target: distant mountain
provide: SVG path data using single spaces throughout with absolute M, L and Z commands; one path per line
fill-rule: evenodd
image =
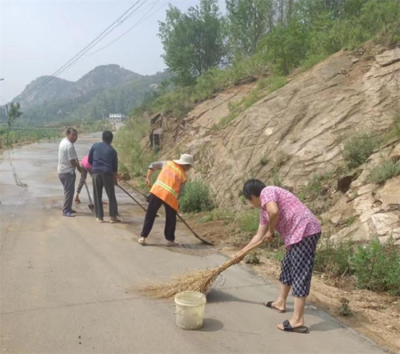
M 14 98 L 13 102 L 20 102 L 23 113 L 21 120 L 39 123 L 66 120 L 100 119 L 111 113 L 119 113 L 128 114 L 141 103 L 145 96 L 155 89 L 163 81 L 171 76 L 166 72 L 148 76 L 144 76 L 125 69 L 115 64 L 110 64 L 96 67 L 77 81 L 73 82 L 54 77 L 50 81 L 48 76 L 42 76 L 31 82 L 20 95 Z M 37 91 L 29 95 L 38 85 L 42 85 Z
M 13 102 L 20 102 L 25 108 L 39 105 L 53 100 L 62 98 L 67 97 L 71 89 L 74 85 L 74 83 L 60 78 L 48 76 L 41 76 L 33 81 L 25 87 L 24 91 L 18 96 L 13 99 Z M 21 98 L 29 94 L 32 93 L 25 99 Z M 33 92 L 33 90 L 38 87 L 40 87 L 37 91 Z
M 70 92 L 70 96 L 78 97 L 86 94 L 94 90 L 103 89 L 108 89 L 113 88 L 127 81 L 143 78 L 143 76 L 120 67 L 120 66 L 113 64 L 108 65 L 99 66 L 94 69 L 77 81 L 74 86 Z

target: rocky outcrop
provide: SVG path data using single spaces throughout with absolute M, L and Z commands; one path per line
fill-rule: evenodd
M 310 70 L 295 77 L 284 87 L 264 97 L 231 121 L 227 127 L 221 130 L 216 129 L 216 124 L 229 113 L 228 104 L 244 96 L 237 87 L 197 106 L 185 119 L 174 139 L 174 149 L 165 152 L 167 156 L 185 151 L 195 155 L 197 168 L 195 174 L 207 180 L 221 204 L 230 205 L 238 202 L 238 195 L 245 178 L 256 177 L 268 182 L 274 177 L 279 178 L 284 186 L 297 190 L 309 181 L 313 175 L 335 170 L 343 162 L 342 149 L 344 140 L 358 132 L 371 132 L 382 134 L 387 131 L 400 111 L 400 48 L 388 50 L 378 47 L 371 47 L 366 51 L 355 53 L 339 52 Z M 382 186 L 365 185 L 365 179 L 369 169 L 383 158 L 400 159 L 400 146 L 391 146 L 374 155 L 358 174 L 343 182 L 342 195 L 334 207 L 323 218 L 333 229 L 334 240 L 349 237 L 358 240 L 366 240 L 377 237 L 385 241 L 391 234 L 400 243 L 400 224 L 396 200 L 400 201 L 400 179 L 396 178 Z M 356 219 L 351 223 L 345 224 L 339 222 L 352 216 Z M 243 91 L 248 92 L 252 86 L 246 86 Z

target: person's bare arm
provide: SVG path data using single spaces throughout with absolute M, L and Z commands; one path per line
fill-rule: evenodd
M 243 254 L 247 251 L 252 249 L 258 242 L 260 246 L 263 242 L 271 242 L 275 231 L 275 229 L 279 219 L 279 210 L 278 206 L 276 202 L 269 202 L 266 207 L 267 212 L 269 217 L 269 224 L 265 225 L 259 225 L 257 233 L 247 245 L 235 255 L 238 263 L 243 259 Z
M 264 238 L 268 231 L 269 225 L 259 225 L 258 230 L 256 234 L 246 246 L 238 252 L 235 256 L 236 257 L 240 260 L 242 259 L 241 255 L 247 251 L 252 248 L 258 243 L 264 240 Z
M 152 177 L 155 170 L 161 170 L 164 166 L 166 163 L 166 161 L 157 161 L 159 162 L 155 162 L 151 163 L 148 169 L 146 179 L 146 185 L 150 188 L 152 185 L 151 180 L 152 182 Z
M 266 239 L 272 238 L 274 234 L 276 226 L 279 220 L 279 208 L 276 202 L 270 201 L 272 202 L 267 203 L 266 208 L 267 213 L 269 218 L 269 226 L 267 234 L 265 235 Z
M 80 165 L 77 159 L 74 159 L 70 160 L 70 163 L 72 167 L 77 168 L 77 169 L 80 173 L 82 170 Z

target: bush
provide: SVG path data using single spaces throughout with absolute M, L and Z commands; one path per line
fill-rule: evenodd
M 343 154 L 345 160 L 349 168 L 354 168 L 359 166 L 363 164 L 373 152 L 378 145 L 378 139 L 370 134 L 363 133 L 354 136 L 346 141 L 344 145 Z
M 306 56 L 309 47 L 307 28 L 305 24 L 294 19 L 285 26 L 280 25 L 276 27 L 269 33 L 265 36 L 261 42 L 260 49 L 262 52 L 266 61 L 271 63 L 275 72 L 281 75 L 288 75 L 290 71 L 297 67 Z
M 385 182 L 385 181 L 394 177 L 400 175 L 400 163 L 395 163 L 391 161 L 389 161 L 377 166 L 375 166 L 370 172 L 366 180 L 368 183 L 372 183 L 379 184 Z
M 374 241 L 369 244 L 356 247 L 350 242 L 340 244 L 336 246 L 332 244 L 329 240 L 317 250 L 314 263 L 314 269 L 334 276 L 354 275 L 356 279 L 356 283 L 358 288 L 382 292 L 386 291 L 394 295 L 400 295 L 400 249 L 394 245 L 392 238 L 386 243 L 382 244 L 378 241 Z
M 314 269 L 318 271 L 330 274 L 336 276 L 341 276 L 345 274 L 351 274 L 352 271 L 350 263 L 350 260 L 354 253 L 353 244 L 351 243 L 341 243 L 336 246 L 330 241 L 326 240 L 325 244 L 319 247 L 317 250 L 314 263 Z
M 392 239 L 383 245 L 378 241 L 374 241 L 370 244 L 365 246 L 359 246 L 355 254 L 351 259 L 353 265 L 358 287 L 363 289 L 367 289 L 380 292 L 387 291 L 394 295 L 400 295 L 400 251 L 394 244 Z
M 340 300 L 339 313 L 342 316 L 347 317 L 352 316 L 352 312 L 349 305 L 349 300 L 345 298 L 341 298 Z
M 206 184 L 199 180 L 194 181 L 186 183 L 183 194 L 180 199 L 180 207 L 183 212 L 199 212 L 211 210 L 213 208 L 213 204 L 210 196 L 210 192 L 209 188 Z
M 231 83 L 230 72 L 229 70 L 222 70 L 214 68 L 208 71 L 198 78 L 197 79 L 197 83 L 193 90 L 192 99 L 194 102 L 203 101 L 209 98 L 213 94 L 221 90 L 225 87 Z
M 183 88 L 182 87 L 178 87 L 173 90 L 165 92 L 165 93 L 154 100 L 152 112 L 160 112 L 167 116 L 173 116 L 179 118 L 181 118 L 188 112 L 193 108 L 194 104 L 191 98 L 193 90 L 192 86 Z
M 128 120 L 125 126 L 120 129 L 115 135 L 114 144 L 118 152 L 120 163 L 122 163 L 127 170 L 134 176 L 144 176 L 147 172 L 148 167 L 150 163 L 157 160 L 156 154 L 152 151 L 143 147 L 141 144 L 141 140 L 148 134 L 149 128 L 149 122 L 144 118 L 136 117 Z
M 332 173 L 328 172 L 329 173 L 322 174 L 318 174 L 314 175 L 312 179 L 307 185 L 303 186 L 299 192 L 298 196 L 301 201 L 311 200 L 315 200 L 317 198 L 321 195 L 322 195 L 325 189 L 325 184 L 329 183 L 332 177 Z
M 400 43 L 400 2 L 397 0 L 369 0 L 361 10 L 360 24 L 371 37 L 375 35 L 377 40 L 385 45 L 388 45 L 396 43 Z

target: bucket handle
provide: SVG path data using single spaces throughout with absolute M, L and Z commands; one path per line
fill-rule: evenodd
M 225 285 L 226 279 L 222 274 L 219 274 L 213 284 L 210 288 L 205 294 L 205 296 L 207 295 L 214 289 L 219 285 L 221 284 L 221 288 L 222 287 Z

